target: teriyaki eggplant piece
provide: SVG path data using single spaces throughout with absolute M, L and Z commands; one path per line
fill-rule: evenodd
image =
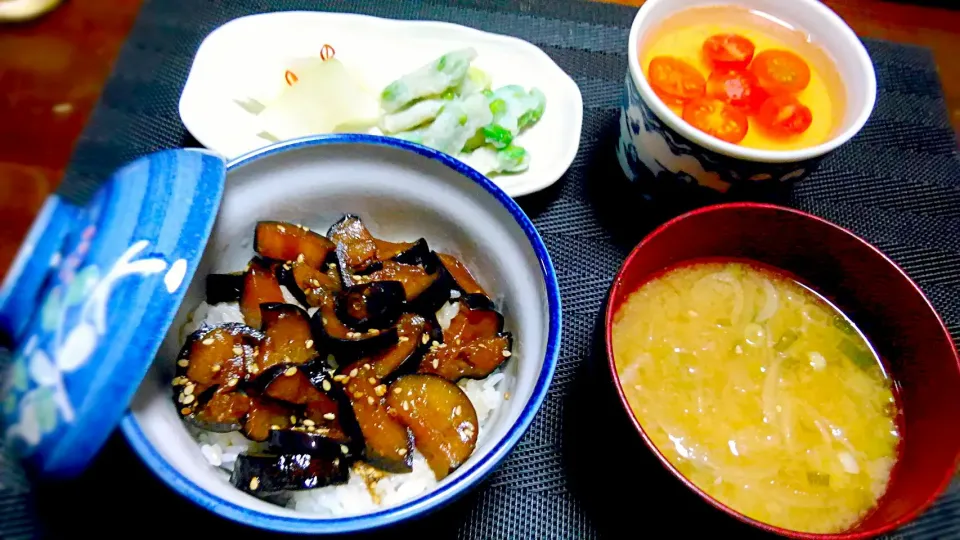
M 230 302 L 239 302 L 243 288 L 244 278 L 244 273 L 231 273 L 229 274 L 211 274 L 207 275 L 205 283 L 206 287 L 206 302 L 211 305 L 219 303 Z
M 358 216 L 346 214 L 328 230 L 328 238 L 336 247 L 337 258 L 341 266 L 341 272 L 348 276 L 353 273 L 361 273 L 367 271 L 380 262 L 377 245 L 373 237 L 364 225 Z M 345 284 L 352 285 L 352 283 L 347 283 L 345 278 Z
M 422 266 L 404 264 L 396 261 L 388 261 L 383 264 L 381 269 L 359 279 L 363 282 L 376 282 L 391 281 L 401 283 L 404 291 L 406 300 L 410 303 L 414 301 L 435 282 L 438 276 L 436 272 L 431 274 Z
M 246 407 L 242 397 L 230 397 L 222 395 L 239 389 L 239 385 L 248 378 L 247 366 L 255 360 L 257 348 L 263 338 L 263 333 L 238 323 L 228 323 L 216 326 L 205 325 L 189 336 L 178 355 L 176 376 L 173 381 L 175 403 L 180 415 L 194 425 L 215 431 L 230 431 L 230 426 L 236 426 Z
M 270 303 L 259 306 L 262 316 L 262 330 L 264 338 L 259 348 L 259 353 L 255 369 L 250 369 L 253 375 L 279 364 L 304 364 L 317 356 L 317 349 L 311 329 L 310 318 L 304 310 L 291 304 L 277 303 Z
M 240 301 L 240 309 L 246 324 L 251 327 L 258 329 L 261 325 L 260 305 L 267 303 L 281 303 L 285 301 L 273 268 L 268 262 L 256 256 L 251 260 L 245 273 L 242 293 Z
M 512 334 L 502 332 L 504 322 L 502 316 L 487 297 L 479 294 L 469 294 L 460 298 L 458 311 L 443 334 L 443 343 L 433 347 L 424 357 L 417 372 L 438 375 L 453 382 L 463 378 L 482 379 L 491 373 L 512 355 Z
M 315 268 L 320 268 L 325 262 L 329 254 L 334 250 L 335 246 L 329 239 L 300 225 L 282 222 L 260 221 L 256 227 L 254 241 L 254 250 L 263 257 L 279 261 L 296 261 Z
M 339 359 L 351 360 L 365 356 L 395 344 L 398 339 L 397 329 L 393 327 L 382 329 L 370 328 L 363 332 L 353 329 L 340 320 L 336 312 L 335 302 L 331 301 L 324 304 L 311 318 L 311 324 L 314 335 L 318 341 L 322 341 L 324 348 Z
M 336 312 L 338 319 L 347 325 L 359 331 L 366 331 L 372 328 L 380 329 L 392 326 L 400 316 L 405 307 L 405 294 L 404 287 L 399 281 L 379 281 L 355 285 L 346 289 L 339 294 L 336 301 Z
M 440 377 L 419 374 L 402 376 L 390 385 L 386 401 L 389 414 L 411 430 L 416 448 L 423 454 L 438 480 L 443 479 L 466 461 L 475 449 L 479 427 L 476 411 L 468 396 L 456 385 Z
M 315 268 L 305 263 L 295 262 L 278 265 L 276 270 L 278 282 L 287 288 L 296 299 L 304 305 L 312 307 L 319 307 L 330 297 L 341 290 L 340 276 L 335 264 L 328 265 L 325 271 Z
M 347 483 L 349 471 L 347 464 L 339 458 L 328 459 L 307 454 L 283 454 L 279 455 L 257 454 L 241 454 L 237 459 L 231 475 L 231 484 L 250 494 L 266 494 L 289 490 L 306 490 L 331 485 Z
M 457 258 L 451 255 L 438 252 L 437 257 L 460 291 L 465 294 L 476 294 L 488 297 L 487 294 L 479 283 L 466 266 Z
M 415 242 L 411 244 L 405 249 L 392 257 L 388 257 L 400 263 L 411 265 L 416 265 L 425 266 L 432 264 L 436 261 L 429 247 L 427 242 L 424 238 L 420 238 Z
M 192 412 L 182 417 L 187 424 L 197 428 L 213 432 L 224 433 L 242 429 L 242 423 L 252 405 L 251 399 L 244 392 L 224 387 L 211 387 L 198 396 L 191 407 L 181 409 L 181 414 L 189 408 Z
M 242 432 L 248 438 L 254 441 L 266 441 L 272 430 L 283 429 L 295 423 L 296 419 L 295 408 L 287 404 L 282 403 L 263 397 L 251 398 L 251 406 L 243 422 Z
M 429 320 L 417 314 L 405 313 L 397 323 L 398 343 L 370 357 L 368 361 L 373 371 L 373 376 L 384 381 L 398 372 L 414 371 L 420 360 L 429 349 L 430 343 L 442 338 L 442 331 L 435 320 Z
M 388 414 L 386 404 L 387 385 L 377 378 L 370 363 L 361 360 L 343 368 L 336 377 L 342 381 L 365 442 L 365 459 L 367 463 L 384 471 L 396 473 L 410 472 L 412 468 L 412 449 L 409 434 L 406 428 L 397 422 Z

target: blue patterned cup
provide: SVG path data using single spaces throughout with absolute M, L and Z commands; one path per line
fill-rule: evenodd
M 776 151 L 744 147 L 717 139 L 689 125 L 657 97 L 646 79 L 638 57 L 638 46 L 667 16 L 692 7 L 717 5 L 716 0 L 648 0 L 637 13 L 630 32 L 628 47 L 629 64 L 621 106 L 620 135 L 617 151 L 619 161 L 628 179 L 635 183 L 644 180 L 652 183 L 641 187 L 646 194 L 699 186 L 698 192 L 729 195 L 761 193 L 778 190 L 808 176 L 825 156 L 859 132 L 871 114 L 876 98 L 876 78 L 872 63 L 862 43 L 840 17 L 816 0 L 737 0 L 736 5 L 768 14 L 808 32 L 833 60 L 845 87 L 845 115 L 834 130 L 834 137 L 821 144 L 804 149 Z

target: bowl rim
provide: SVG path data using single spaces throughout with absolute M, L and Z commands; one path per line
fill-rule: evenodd
M 629 33 L 628 44 L 628 72 L 638 90 L 643 101 L 661 121 L 690 141 L 707 149 L 726 156 L 750 162 L 771 163 L 786 163 L 807 161 L 825 155 L 848 141 L 861 130 L 871 115 L 876 103 L 877 85 L 876 75 L 873 63 L 862 42 L 840 16 L 818 0 L 794 0 L 816 14 L 848 43 L 850 53 L 855 57 L 858 64 L 866 68 L 856 75 L 865 81 L 867 95 L 862 108 L 848 127 L 820 145 L 793 150 L 765 150 L 745 147 L 723 141 L 693 128 L 659 99 L 653 91 L 640 66 L 637 49 L 640 41 L 640 28 L 655 4 L 670 0 L 648 0 L 637 12 Z M 726 3 L 722 0 L 716 3 Z
M 279 516 L 244 507 L 222 499 L 197 485 L 167 462 L 148 441 L 133 413 L 128 411 L 121 422 L 121 428 L 130 445 L 149 469 L 173 490 L 194 503 L 232 521 L 273 531 L 303 534 L 331 534 L 376 529 L 434 510 L 451 502 L 473 487 L 496 467 L 516 445 L 527 430 L 546 397 L 558 361 L 562 314 L 557 276 L 544 243 L 531 221 L 516 202 L 486 177 L 458 160 L 430 148 L 393 138 L 363 134 L 327 134 L 289 140 L 250 152 L 228 163 L 226 167 L 227 172 L 272 155 L 301 148 L 341 144 L 358 144 L 392 148 L 410 152 L 438 162 L 475 182 L 506 209 L 524 232 L 539 261 L 547 299 L 549 320 L 544 363 L 529 399 L 517 419 L 502 439 L 494 444 L 492 450 L 468 468 L 457 479 L 402 504 L 367 514 L 335 518 L 320 518 L 305 514 L 301 516 Z
M 709 495 L 685 476 L 666 459 L 632 412 L 617 371 L 614 357 L 612 341 L 612 328 L 615 315 L 613 298 L 624 291 L 623 280 L 634 260 L 640 257 L 641 250 L 658 236 L 679 222 L 698 215 L 719 211 L 764 209 L 788 213 L 826 225 L 857 240 L 859 244 L 878 255 L 904 278 L 925 303 L 928 309 L 936 318 L 940 331 L 948 342 L 953 343 L 950 333 L 941 317 L 920 288 L 903 269 L 879 249 L 846 228 L 809 213 L 773 204 L 746 202 L 716 204 L 700 208 L 680 215 L 659 226 L 641 240 L 628 255 L 615 277 L 608 296 L 604 316 L 604 334 L 607 363 L 621 406 L 646 445 L 669 472 L 691 490 L 712 506 L 740 521 L 769 532 L 788 537 L 812 540 L 857 540 L 872 537 L 886 533 L 911 521 L 932 505 L 952 481 L 954 471 L 960 463 L 960 450 L 955 457 L 953 465 L 927 499 L 913 511 L 896 520 L 865 531 L 830 533 L 812 533 L 792 530 L 768 524 L 746 516 Z M 960 357 L 954 345 L 952 352 L 954 362 L 960 370 Z

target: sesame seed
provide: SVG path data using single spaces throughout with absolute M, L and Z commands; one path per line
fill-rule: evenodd
M 320 287 L 319 281 L 317 279 L 313 278 L 312 277 L 309 281 L 310 284 L 314 287 Z
M 368 363 L 365 363 L 361 366 L 365 369 L 370 369 L 371 367 L 372 366 Z
M 243 353 L 243 348 L 240 346 L 234 346 L 232 350 L 232 352 L 236 355 L 242 355 Z
M 503 396 L 504 401 L 505 400 L 509 400 L 510 398 L 510 392 L 505 392 Z
M 313 426 L 307 426 L 306 429 L 309 432 L 315 432 L 316 430 L 317 429 Z
M 324 379 L 322 382 L 322 387 L 324 391 L 329 391 L 333 388 L 331 384 L 328 380 Z
M 409 337 L 405 336 L 400 336 L 398 339 L 399 342 L 405 342 L 409 341 Z
M 455 339 L 455 343 L 456 345 L 460 345 L 461 343 L 461 337 L 460 339 L 459 337 Z
M 512 352 L 506 349 L 502 351 L 502 356 L 506 358 L 509 358 L 511 355 L 512 357 Z
M 359 373 L 357 368 L 353 368 L 349 373 L 349 376 L 352 377 L 356 377 L 358 374 Z
M 434 358 L 431 363 L 433 368 L 435 369 L 438 368 L 439 360 L 438 358 Z
M 375 392 L 378 396 L 382 396 L 386 394 L 387 392 L 387 386 L 382 384 L 375 387 Z
M 402 408 L 406 411 L 410 410 L 409 409 L 409 405 L 408 401 L 404 400 L 402 403 Z
M 368 330 L 368 334 L 373 335 L 379 335 L 380 333 L 380 331 L 379 330 L 375 328 L 372 328 Z
M 194 401 L 195 400 L 195 396 L 191 395 L 186 395 L 184 399 L 183 400 L 183 404 L 188 405 Z
M 453 410 L 453 415 L 455 416 L 459 416 L 461 413 L 461 406 L 457 405 Z
M 220 365 L 218 364 L 214 364 L 216 365 L 212 366 L 211 371 L 215 372 L 215 373 L 220 371 L 222 369 Z
M 278 225 L 277 227 L 278 231 L 282 233 L 286 231 L 285 227 L 282 225 Z
M 340 445 L 340 449 L 343 454 L 347 454 L 349 453 L 349 449 L 346 445 L 342 444 Z
M 305 232 L 309 232 L 310 230 L 310 228 L 306 226 L 301 226 L 302 228 Z
M 334 467 L 339 466 L 340 461 L 339 458 L 334 458 L 333 463 Z
M 315 426 L 315 422 L 313 420 L 309 419 L 304 419 L 302 422 L 304 426 L 311 427 L 311 426 Z
M 289 419 L 292 424 L 296 424 L 297 422 L 297 417 L 293 415 L 292 414 L 289 418 Z
M 307 340 L 306 339 L 305 346 L 307 348 L 312 348 L 314 344 L 314 341 L 311 339 Z
M 337 416 L 333 413 L 325 413 L 323 416 L 324 419 L 329 420 L 334 420 L 336 417 Z
M 291 361 L 289 357 L 285 355 L 283 358 L 283 362 L 286 363 L 291 363 Z
M 376 378 L 372 377 L 370 377 L 369 376 L 368 381 L 371 385 L 376 385 L 377 383 L 377 382 Z
M 284 373 L 285 376 L 292 376 L 296 374 L 297 372 L 297 368 L 295 367 L 290 367 L 285 370 Z
M 290 266 L 289 262 L 286 262 L 282 265 L 285 270 L 291 270 L 291 266 Z
M 253 490 L 257 490 L 259 486 L 259 478 L 255 476 L 251 480 L 249 484 L 250 489 Z
M 334 375 L 333 380 L 337 382 L 345 382 L 348 378 L 347 376 L 340 374 L 336 375 Z
M 192 411 L 193 410 L 188 407 L 185 407 L 180 410 L 181 414 L 185 416 L 191 414 Z
M 443 343 L 440 343 L 438 346 L 439 349 L 443 349 L 447 347 L 447 344 Z
M 260 369 L 258 365 L 254 364 L 249 367 L 250 374 L 256 374 L 260 372 Z
M 353 393 L 354 398 L 357 399 L 361 398 L 363 394 L 362 393 L 362 392 L 357 391 Z
M 296 259 L 298 263 L 303 263 L 305 259 L 304 255 L 305 254 L 301 253 L 299 255 L 298 253 L 297 259 Z
M 439 347 L 441 344 L 437 341 L 433 341 L 431 344 L 432 347 Z
M 426 344 L 430 341 L 429 336 L 428 334 L 423 334 L 422 338 L 421 340 L 422 344 Z
M 323 317 L 321 317 L 322 322 L 325 326 L 326 325 L 328 321 L 327 322 L 327 318 Z
M 399 387 L 397 387 L 393 389 L 394 394 L 398 394 L 399 395 L 402 391 L 403 390 Z
M 178 361 L 177 364 L 180 367 L 186 367 L 189 365 L 189 361 L 186 359 L 182 359 Z
M 207 338 L 202 341 L 202 344 L 208 346 L 213 344 L 215 340 L 213 339 L 215 338 Z
M 181 391 L 178 396 L 178 400 L 177 401 L 182 404 L 185 396 Z
M 403 456 L 407 453 L 407 450 L 405 449 L 399 449 L 398 451 L 398 455 Z
M 227 384 L 229 387 L 233 387 L 237 385 L 239 381 L 239 379 L 237 378 L 232 378 L 228 380 Z
M 329 269 L 333 270 L 336 269 L 336 264 L 334 263 L 328 263 L 327 265 Z
M 184 388 L 183 393 L 185 395 L 192 395 L 195 389 L 195 385 L 193 384 L 189 384 Z
M 368 396 L 367 398 L 367 402 L 369 405 L 373 405 L 375 402 L 374 398 L 372 396 Z

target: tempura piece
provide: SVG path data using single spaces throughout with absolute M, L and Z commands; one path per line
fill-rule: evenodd
M 380 126 L 381 130 L 386 134 L 392 134 L 412 129 L 434 119 L 439 113 L 448 101 L 443 99 L 435 98 L 420 101 L 402 110 L 390 114 L 382 115 Z
M 386 87 L 381 94 L 381 107 L 388 113 L 395 112 L 416 100 L 427 97 L 441 95 L 449 88 L 459 85 L 465 78 L 471 61 L 478 55 L 472 47 L 461 50 L 450 52 L 412 72 L 403 76 Z
M 446 104 L 443 109 L 434 121 L 426 130 L 423 137 L 423 144 L 454 156 L 458 155 L 464 147 L 465 143 L 483 127 L 491 122 L 493 117 L 488 104 L 488 98 L 482 94 L 474 94 L 464 99 L 452 101 Z

